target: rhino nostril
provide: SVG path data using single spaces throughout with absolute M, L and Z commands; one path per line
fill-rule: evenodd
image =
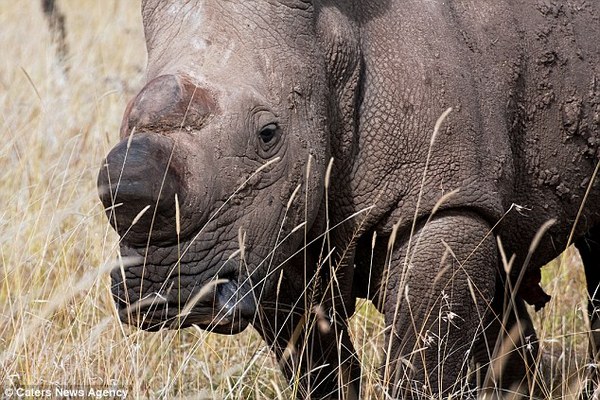
M 236 280 L 229 280 L 228 282 L 218 285 L 216 292 L 216 302 L 215 306 L 220 309 L 221 313 L 231 317 L 235 314 L 244 319 L 251 320 L 254 316 L 256 312 L 256 304 L 255 304 L 252 292 L 243 290 L 238 284 Z

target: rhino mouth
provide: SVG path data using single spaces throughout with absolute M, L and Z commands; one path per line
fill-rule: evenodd
M 243 293 L 236 280 L 219 279 L 206 284 L 196 293 L 185 301 L 172 300 L 172 295 L 168 292 L 164 294 L 157 292 L 151 293 L 130 305 L 120 292 L 113 293 L 120 320 L 124 323 L 149 331 L 156 331 L 164 329 L 182 329 L 195 325 L 206 331 L 223 334 L 235 334 L 243 331 L 252 321 L 256 313 L 256 307 L 251 292 Z

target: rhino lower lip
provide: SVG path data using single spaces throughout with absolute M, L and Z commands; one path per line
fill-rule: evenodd
M 157 293 L 152 293 L 146 296 L 141 300 L 129 306 L 122 299 L 117 299 L 117 304 L 122 307 L 119 311 L 119 318 L 125 323 L 136 326 L 144 330 L 155 331 L 162 329 L 179 329 L 197 325 L 202 329 L 215 333 L 232 334 L 244 331 L 254 313 L 253 302 L 248 302 L 249 296 L 237 296 L 239 289 L 236 281 L 223 281 L 224 283 L 215 286 L 213 290 L 208 291 L 194 302 L 193 306 L 188 308 L 185 303 L 169 301 L 163 296 Z
M 121 314 L 121 318 L 124 322 L 131 323 L 146 331 L 158 331 L 164 329 L 169 329 L 173 330 L 182 329 L 196 325 L 202 329 L 211 332 L 223 334 L 235 334 L 243 331 L 249 325 L 249 321 L 241 317 L 228 318 L 220 316 L 213 318 L 209 314 L 192 312 L 186 316 L 176 316 L 165 318 L 154 318 L 155 313 L 160 313 L 162 310 L 154 310 L 141 315 L 139 321 L 136 319 L 128 320 L 129 316 Z

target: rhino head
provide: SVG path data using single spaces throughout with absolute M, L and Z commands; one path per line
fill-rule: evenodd
M 234 333 L 243 330 L 255 315 L 262 299 L 273 297 L 281 271 L 302 280 L 304 271 L 286 271 L 286 261 L 304 245 L 305 231 L 310 230 L 323 203 L 324 174 L 330 156 L 325 56 L 315 37 L 312 4 L 302 1 L 232 1 L 212 0 L 180 1 L 148 0 L 141 3 L 148 55 L 147 83 L 126 108 L 120 133 L 121 141 L 108 154 L 98 176 L 99 194 L 110 222 L 120 236 L 120 252 L 131 264 L 112 271 L 112 291 L 122 320 L 145 329 L 176 328 L 193 324 L 222 333 Z

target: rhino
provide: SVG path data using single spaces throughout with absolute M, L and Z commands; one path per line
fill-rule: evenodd
M 111 272 L 112 290 L 121 321 L 147 330 L 178 329 L 193 325 L 221 334 L 236 334 L 250 325 L 265 339 L 301 398 L 360 398 L 361 366 L 347 326 L 359 298 L 369 299 L 384 316 L 386 340 L 382 353 L 382 379 L 389 398 L 416 398 L 425 393 L 447 396 L 467 393 L 469 365 L 480 365 L 479 389 L 519 388 L 534 374 L 537 345 L 526 303 L 541 309 L 550 298 L 540 286 L 540 268 L 574 243 L 581 252 L 587 276 L 592 324 L 598 324 L 596 289 L 600 280 L 600 191 L 596 175 L 600 152 L 600 4 L 577 0 L 357 1 L 349 0 L 144 0 L 141 7 L 148 57 L 146 84 L 125 109 L 119 143 L 107 154 L 98 176 L 99 195 L 111 224 L 120 236 L 120 256 L 129 261 Z M 508 336 L 514 345 L 511 351 L 501 355 L 498 350 Z M 503 356 L 504 374 L 488 366 Z

